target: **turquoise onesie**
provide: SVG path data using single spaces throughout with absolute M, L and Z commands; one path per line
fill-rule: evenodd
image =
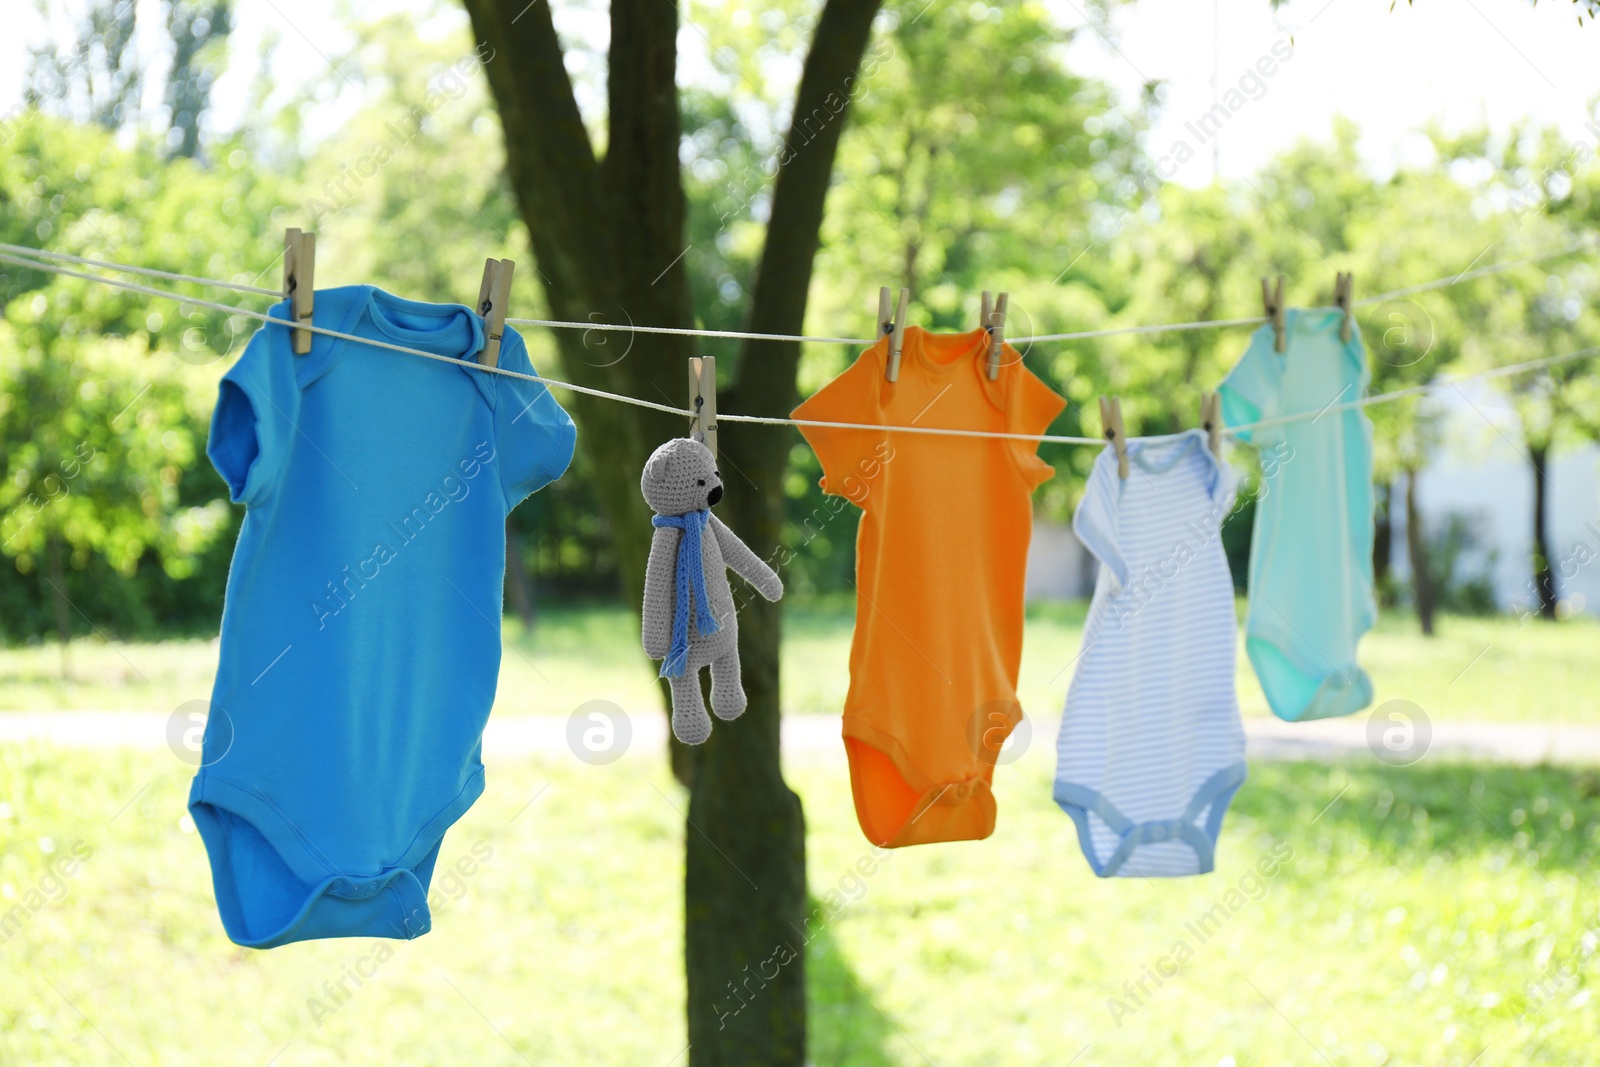
M 289 329 L 263 325 L 221 381 L 207 451 L 235 501 L 246 508 L 225 590 L 218 669 L 190 809 L 208 852 L 222 925 L 233 942 L 258 949 L 327 936 L 416 938 L 431 926 L 426 893 L 445 833 L 482 792 L 481 734 L 497 689 L 507 513 L 524 497 L 564 473 L 574 450 L 575 426 L 543 384 L 469 369 L 485 340 L 481 318 L 464 306 L 413 303 L 363 285 L 317 292 L 317 325 L 451 358 L 442 362 L 315 334 L 309 355 L 293 354 Z M 523 340 L 507 328 L 498 366 L 533 374 Z
M 1287 310 L 1287 352 L 1276 353 L 1271 325 L 1256 330 L 1247 352 L 1220 387 L 1225 422 L 1231 426 L 1303 413 L 1314 416 L 1240 433 L 1237 437 L 1260 447 L 1263 473 L 1250 554 L 1246 649 L 1272 711 L 1283 720 L 1296 721 L 1345 715 L 1369 705 L 1373 696 L 1371 681 L 1355 660 L 1358 640 L 1374 624 L 1372 449 L 1371 424 L 1360 408 L 1325 410 L 1363 397 L 1369 376 L 1359 330 L 1345 343 L 1339 338 L 1343 313 L 1334 309 Z

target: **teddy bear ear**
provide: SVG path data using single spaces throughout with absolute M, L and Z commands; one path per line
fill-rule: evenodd
M 644 472 L 645 480 L 652 482 L 658 482 L 667 478 L 670 474 L 672 463 L 672 456 L 669 450 L 661 449 L 651 456 L 646 465 Z
M 691 433 L 690 440 L 702 445 L 706 445 L 707 441 L 707 437 L 704 431 L 700 430 L 696 430 Z

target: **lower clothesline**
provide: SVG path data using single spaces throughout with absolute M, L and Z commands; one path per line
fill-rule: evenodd
M 691 419 L 695 416 L 689 408 L 674 406 L 540 376 L 518 372 L 272 316 L 264 312 L 170 292 L 153 287 L 0 253 L 0 262 L 84 280 L 285 327 L 455 365 L 474 371 L 501 375 Z M 1498 378 L 1600 355 L 1600 345 L 1445 379 L 1328 406 L 1318 411 L 1309 411 L 1223 428 L 1221 434 L 1235 437 L 1263 428 L 1319 418 L 1329 413 L 1367 407 L 1484 379 Z M 946 436 L 1022 440 L 1040 443 L 1105 445 L 1104 437 L 1035 434 L 865 423 L 855 423 L 718 413 L 716 421 L 763 425 L 849 429 Z M 158 277 L 168 273 L 139 268 Z M 0 242 L 0 248 L 20 248 Z M 769 339 L 772 335 L 752 335 Z
M 1303 421 L 1314 421 L 1332 413 L 1368 407 L 1477 381 L 1499 378 L 1586 358 L 1600 357 L 1600 345 L 1453 378 L 1449 378 L 1340 403 L 1333 403 L 1322 409 L 1281 416 L 1223 428 L 1221 435 L 1235 437 L 1261 429 Z M 1106 445 L 1106 438 L 937 429 L 917 427 L 827 422 L 717 413 L 717 421 L 850 429 L 881 429 L 894 431 L 1026 440 L 1048 443 Z

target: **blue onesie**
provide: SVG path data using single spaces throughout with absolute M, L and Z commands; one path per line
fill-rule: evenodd
M 1176 436 L 1128 439 L 1129 478 L 1118 478 L 1116 457 L 1109 447 L 1096 459 L 1074 518 L 1074 531 L 1099 562 L 1095 589 L 1059 733 L 1053 798 L 1076 823 L 1080 847 L 1095 873 L 1101 876 L 1173 877 L 1211 872 L 1215 846 L 1229 802 L 1246 777 L 1245 744 L 1234 687 L 1237 633 L 1232 583 L 1219 529 L 1234 499 L 1232 473 L 1207 450 L 1205 434 L 1195 429 Z
M 481 319 L 467 307 L 404 301 L 367 285 L 318 291 L 315 321 L 320 326 L 463 360 L 459 366 L 315 334 L 309 355 L 294 355 L 289 330 L 272 324 L 259 330 L 220 384 L 207 453 L 245 513 L 226 587 L 219 663 L 202 754 L 188 804 L 211 859 L 215 893 L 224 928 L 234 943 L 259 949 L 315 938 L 351 936 L 414 938 L 430 929 L 427 889 L 445 832 L 482 792 L 481 735 L 496 692 L 507 514 L 518 501 L 564 473 L 574 450 L 574 424 L 542 384 L 468 369 L 485 340 Z M 498 365 L 534 374 L 522 338 L 506 329 Z
M 1312 416 L 1238 434 L 1239 439 L 1260 446 L 1263 474 L 1251 545 L 1246 649 L 1270 707 L 1277 716 L 1289 722 L 1345 715 L 1367 706 L 1373 698 L 1372 682 L 1356 662 L 1357 641 L 1374 624 L 1372 448 L 1371 423 L 1360 408 L 1328 409 L 1363 398 L 1369 376 L 1359 331 L 1353 331 L 1349 343 L 1339 339 L 1343 312 L 1333 309 L 1287 310 L 1287 351 L 1276 353 L 1271 325 L 1257 329 L 1245 354 L 1220 387 L 1225 423 L 1235 425 L 1304 413 Z

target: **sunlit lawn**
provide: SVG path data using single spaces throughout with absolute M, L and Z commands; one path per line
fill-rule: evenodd
M 1229 815 L 1215 875 L 1169 881 L 1095 880 L 1079 855 L 1072 826 L 1048 798 L 1049 755 L 1039 747 L 998 773 L 999 829 L 989 841 L 899 850 L 864 879 L 853 872 L 869 848 L 854 824 L 845 769 L 836 762 L 796 766 L 789 776 L 806 803 L 812 895 L 844 904 L 809 945 L 813 1062 L 820 1065 L 1170 1064 L 1496 1065 L 1592 1063 L 1600 1016 L 1593 938 L 1600 923 L 1600 776 L 1585 770 L 1491 768 L 1427 761 L 1403 770 L 1372 765 L 1257 765 Z M 595 1064 L 667 1067 L 685 1046 L 681 952 L 682 800 L 657 754 L 638 752 L 604 768 L 569 759 L 491 763 L 487 794 L 447 838 L 438 869 L 489 850 L 468 876 L 435 876 L 435 930 L 416 942 L 324 941 L 259 952 L 231 947 L 220 931 L 202 847 L 183 813 L 190 770 L 167 753 L 0 746 L 0 923 L 0 1064 L 24 1064 Z M 47 866 L 75 850 L 90 857 L 57 882 Z M 1252 874 L 1270 856 L 1281 860 L 1270 877 Z
M 1361 644 L 1361 660 L 1375 681 L 1378 702 L 1401 697 L 1420 705 L 1433 720 L 1600 722 L 1600 621 L 1588 616 L 1559 623 L 1522 622 L 1510 617 L 1444 617 L 1434 638 L 1421 637 L 1410 615 L 1387 614 Z M 633 711 L 659 708 L 653 670 L 637 646 L 637 614 L 618 606 L 548 609 L 531 633 L 509 619 L 496 713 L 566 715 L 586 700 L 607 699 Z M 0 650 L 0 710 L 68 708 L 171 710 L 188 701 L 208 698 L 216 659 L 215 644 L 203 640 L 124 645 L 93 638 L 74 641 L 69 652 L 71 681 L 62 682 L 60 649 L 54 644 Z M 853 623 L 852 601 L 842 598 L 786 606 L 783 658 L 786 712 L 838 714 L 848 685 L 848 652 Z M 1020 691 L 1025 709 L 1034 716 L 1058 715 L 1080 642 L 1085 606 L 1082 602 L 1042 603 L 1029 608 Z M 1238 658 L 1239 693 L 1245 715 L 1269 714 L 1242 648 Z

